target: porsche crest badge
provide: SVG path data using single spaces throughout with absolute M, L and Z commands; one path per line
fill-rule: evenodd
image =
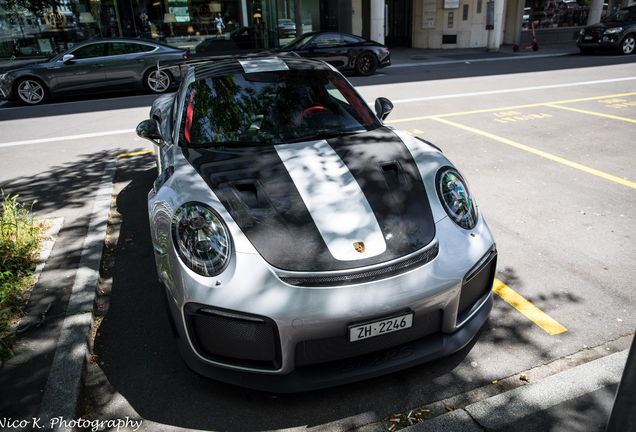
M 364 253 L 365 251 L 365 246 L 363 242 L 361 241 L 359 242 L 354 242 L 353 245 L 356 251 L 360 253 Z

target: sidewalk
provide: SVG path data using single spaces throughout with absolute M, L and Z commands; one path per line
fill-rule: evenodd
M 518 60 L 574 55 L 579 54 L 576 42 L 566 42 L 541 45 L 538 51 L 529 50 L 520 50 L 514 53 L 512 45 L 502 45 L 497 52 L 490 52 L 485 48 L 459 49 L 428 49 L 397 47 L 391 48 L 391 68 L 412 67 L 424 65 L 440 65 L 479 62 L 490 62 Z
M 604 431 L 626 360 L 631 337 L 610 343 L 614 350 L 610 355 L 605 346 L 581 353 L 575 360 L 579 366 L 552 368 L 548 365 L 537 368 L 542 372 L 528 371 L 529 383 L 520 385 L 518 376 L 511 377 L 486 389 L 479 389 L 420 409 L 430 409 L 433 419 L 403 428 L 407 420 L 394 428 L 410 432 L 431 431 L 546 431 Z M 14 397 L 30 401 L 36 408 L 20 413 L 0 411 L 0 421 L 10 416 L 15 420 L 39 419 L 37 426 L 30 422 L 26 427 L 11 430 L 38 430 L 38 426 L 47 425 L 43 430 L 49 430 L 50 419 L 63 418 L 70 423 L 54 425 L 56 430 L 76 430 L 71 420 L 79 418 L 85 382 L 86 357 L 90 351 L 94 294 L 98 283 L 100 259 L 106 234 L 106 229 L 115 177 L 116 161 L 107 164 L 99 191 L 94 198 L 94 208 L 74 284 L 57 344 L 53 349 L 43 346 L 47 351 L 39 354 L 37 345 L 33 345 L 31 353 L 17 353 L 13 363 L 28 364 L 29 369 L 48 375 L 45 388 L 34 385 L 21 387 L 20 394 L 10 394 Z M 525 58 L 541 55 L 559 56 L 577 53 L 575 44 L 555 44 L 537 52 L 527 50 L 513 54 L 511 46 L 509 52 L 487 53 L 483 49 L 454 51 L 440 50 L 394 49 L 393 67 L 407 67 L 432 62 L 492 61 Z M 377 432 L 389 430 L 392 424 L 371 413 L 362 413 L 353 420 L 315 426 L 309 429 L 314 432 Z M 112 400 L 111 413 L 123 418 L 137 414 L 124 398 Z M 7 367 L 0 367 L 1 383 L 13 389 L 20 389 L 19 377 L 7 376 Z M 175 431 L 184 429 L 145 421 L 140 430 L 156 430 Z M 294 431 L 307 431 L 306 427 L 297 427 Z M 38 283 L 33 292 L 42 289 Z M 22 336 L 29 338 L 30 330 Z M 3 387 L 3 398 L 8 394 Z

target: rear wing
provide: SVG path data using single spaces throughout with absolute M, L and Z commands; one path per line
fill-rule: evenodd
M 260 52 L 240 54 L 228 54 L 207 56 L 184 60 L 166 60 L 157 62 L 157 68 L 160 70 L 169 70 L 175 76 L 180 76 L 182 79 L 189 68 L 199 65 L 213 63 L 219 61 L 230 59 L 249 59 L 275 57 L 289 57 L 300 58 L 299 54 L 289 51 L 291 52 Z

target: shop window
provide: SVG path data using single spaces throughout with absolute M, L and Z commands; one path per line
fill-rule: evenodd
M 589 5 L 584 2 L 578 2 L 575 0 L 564 0 L 560 1 L 550 0 L 526 0 L 523 15 L 523 30 L 530 30 L 532 23 L 536 29 L 558 28 L 571 27 L 581 27 L 587 25 L 589 10 Z M 603 16 L 607 8 L 607 3 L 605 2 Z
M 457 42 L 457 35 L 443 35 L 442 38 L 442 44 L 456 44 Z

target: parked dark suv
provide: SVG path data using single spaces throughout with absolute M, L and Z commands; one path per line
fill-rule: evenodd
M 636 47 L 636 4 L 618 10 L 613 14 L 605 18 L 601 22 L 586 27 L 580 31 L 577 44 L 582 54 L 589 54 L 597 50 L 617 50 L 623 54 L 630 54 L 634 52 Z

